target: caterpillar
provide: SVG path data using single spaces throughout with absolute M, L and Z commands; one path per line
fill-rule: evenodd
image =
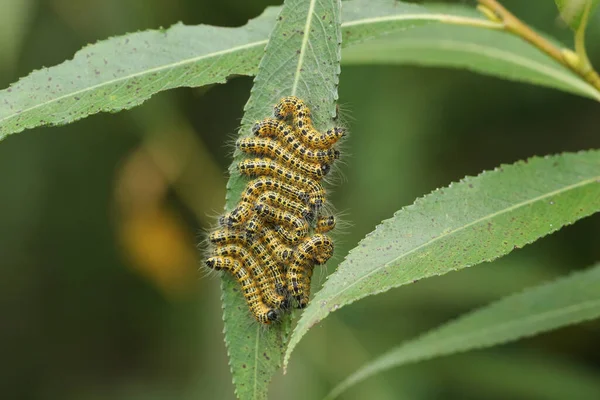
M 213 232 L 209 235 L 209 239 L 210 243 L 217 245 L 236 243 L 246 243 L 249 237 L 248 233 L 246 231 L 227 228 L 223 228 Z
M 292 213 L 276 207 L 270 206 L 266 203 L 258 202 L 255 208 L 257 214 L 272 223 L 277 224 L 276 231 L 282 235 L 290 244 L 295 244 L 308 234 L 308 224 L 304 219 L 297 216 Z
M 318 180 L 327 175 L 330 170 L 330 165 L 326 163 L 317 163 L 306 161 L 297 157 L 280 144 L 279 142 L 268 138 L 242 138 L 237 141 L 238 148 L 243 152 L 262 156 L 266 156 L 281 162 L 291 169 L 309 176 L 313 179 Z
M 326 192 L 321 183 L 330 171 L 332 164 L 340 158 L 340 152 L 333 147 L 345 134 L 344 130 L 336 127 L 321 133 L 314 128 L 309 107 L 300 99 L 291 95 L 282 99 L 273 109 L 273 116 L 256 122 L 251 129 L 254 136 L 236 140 L 236 146 L 240 152 L 251 157 L 238 162 L 237 169 L 240 175 L 251 178 L 242 191 L 239 202 L 231 211 L 220 217 L 219 226 L 208 238 L 213 247 L 206 263 L 208 267 L 229 272 L 239 283 L 251 313 L 259 323 L 269 324 L 278 319 L 291 303 L 302 309 L 309 303 L 310 287 L 314 266 L 327 262 L 333 254 L 334 249 L 332 240 L 325 234 L 335 228 L 336 221 L 333 216 L 320 214 L 325 202 Z
M 238 260 L 228 257 L 211 257 L 206 261 L 206 265 L 210 268 L 217 270 L 228 270 L 240 285 L 242 292 L 251 312 L 257 321 L 264 324 L 268 324 L 278 319 L 278 313 L 264 304 L 255 282 L 247 271 Z
M 242 175 L 253 176 L 269 176 L 281 179 L 289 183 L 298 185 L 302 190 L 306 190 L 310 197 L 309 204 L 316 210 L 320 208 L 324 203 L 325 199 L 325 191 L 321 184 L 313 179 L 284 166 L 281 165 L 275 161 L 268 158 L 255 158 L 241 161 L 238 165 L 238 170 Z
M 264 119 L 266 120 L 256 122 L 252 129 L 253 135 L 264 138 L 267 137 L 274 138 L 281 142 L 289 149 L 306 161 L 329 164 L 340 158 L 340 152 L 335 149 L 314 149 L 306 146 L 296 138 L 289 126 L 283 121 L 271 118 Z
M 284 296 L 286 293 L 286 285 L 283 267 L 277 263 L 277 262 L 264 244 L 264 240 L 260 240 L 252 243 L 250 246 L 255 256 L 260 260 L 271 275 L 271 281 L 273 285 L 272 290 L 278 294 Z M 281 306 L 285 307 L 285 299 L 282 297 L 280 304 Z
M 254 214 L 252 218 L 248 222 L 246 226 L 246 229 L 248 233 L 254 236 L 255 233 L 262 231 L 262 229 L 266 226 L 266 222 L 262 216 L 258 214 Z
M 226 226 L 231 228 L 236 227 L 242 224 L 248 220 L 252 216 L 253 208 L 252 203 L 248 202 L 239 202 L 241 203 L 237 206 L 229 213 L 220 217 L 219 222 L 220 226 Z
M 285 298 L 274 290 L 269 274 L 261 264 L 257 262 L 253 255 L 244 247 L 240 245 L 234 244 L 216 248 L 215 253 L 218 256 L 230 257 L 238 260 L 247 268 L 255 282 L 262 295 L 262 300 L 268 305 L 275 309 L 280 308 L 283 303 Z
M 318 233 L 326 233 L 330 231 L 335 228 L 336 224 L 336 221 L 334 216 L 330 215 L 328 216 L 320 216 L 317 220 L 315 226 L 315 232 Z
M 313 219 L 313 214 L 309 207 L 300 203 L 298 203 L 288 198 L 284 195 L 278 193 L 274 191 L 265 191 L 257 200 L 258 203 L 263 203 L 271 205 L 279 208 L 283 210 L 287 211 L 292 214 L 301 216 L 305 219 L 309 221 Z
M 229 213 L 220 218 L 220 225 L 232 228 L 237 227 L 249 220 L 253 215 L 253 204 L 257 202 L 265 203 L 276 206 L 295 214 L 299 215 L 308 220 L 312 220 L 313 216 L 313 211 L 307 205 L 295 201 L 284 195 L 273 190 L 265 191 L 261 190 L 262 194 L 258 195 L 258 191 L 254 197 L 255 198 L 253 202 L 243 200 Z
M 281 120 L 291 117 L 297 133 L 300 137 L 307 145 L 317 149 L 327 149 L 334 145 L 339 139 L 343 137 L 345 133 L 343 129 L 338 127 L 327 130 L 325 134 L 322 134 L 313 127 L 310 110 L 302 100 L 294 96 L 289 96 L 282 99 L 274 108 L 274 117 Z
M 299 290 L 300 293 L 295 295 L 294 298 L 296 300 L 296 304 L 297 308 L 301 309 L 306 308 L 309 302 L 311 290 L 311 280 L 314 270 L 313 266 L 304 269 L 296 278 L 300 280 L 298 284 Z
M 287 270 L 287 288 L 289 293 L 295 297 L 299 304 L 302 309 L 308 302 L 310 287 L 310 278 L 312 275 L 312 270 L 315 264 L 322 265 L 333 255 L 333 243 L 328 236 L 321 234 L 317 234 L 308 238 L 299 245 L 295 251 L 293 258 Z
M 273 228 L 264 228 L 262 232 L 262 238 L 266 246 L 270 252 L 278 262 L 282 264 L 286 264 L 292 258 L 293 250 L 285 244 L 283 242 L 279 235 Z
M 280 180 L 266 176 L 257 178 L 248 183 L 241 196 L 241 202 L 254 203 L 257 199 L 257 197 L 265 191 L 275 191 L 280 192 L 297 201 L 306 204 L 309 202 L 309 195 L 303 190 L 295 186 L 286 183 Z
M 314 264 L 324 264 L 331 256 L 333 252 L 333 245 L 329 238 L 323 235 L 320 236 L 316 235 L 311 238 L 312 243 L 305 243 L 300 249 L 299 257 L 295 258 L 288 274 L 289 285 L 296 288 L 294 296 L 297 302 L 298 308 L 306 308 L 310 297 L 311 281 Z M 322 216 L 317 219 L 315 226 L 315 233 L 320 234 L 328 232 L 335 227 L 335 216 Z M 311 256 L 306 252 L 310 252 L 313 244 L 315 245 L 312 255 L 314 258 L 313 262 L 307 260 Z M 316 245 L 319 240 L 323 240 L 323 244 Z

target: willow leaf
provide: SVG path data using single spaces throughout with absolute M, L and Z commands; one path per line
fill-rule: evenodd
M 227 78 L 236 75 L 255 75 L 269 35 L 274 26 L 281 7 L 269 7 L 263 14 L 242 27 L 235 28 L 175 25 L 169 29 L 140 32 L 113 38 L 88 46 L 76 53 L 73 59 L 56 66 L 35 71 L 0 93 L 0 141 L 9 134 L 40 126 L 64 125 L 99 112 L 116 112 L 137 106 L 158 92 L 179 87 L 193 87 L 226 82 Z M 345 4 L 347 25 L 346 40 L 348 45 L 405 29 L 410 26 L 427 21 L 430 16 L 422 7 L 386 0 L 356 0 Z
M 134 33 L 109 39 L 86 47 L 76 53 L 73 59 L 51 68 L 43 68 L 18 81 L 9 88 L 0 92 L 0 139 L 11 133 L 43 125 L 63 125 L 99 112 L 115 112 L 137 106 L 159 91 L 186 86 L 193 87 L 216 83 L 224 83 L 229 76 L 236 74 L 255 74 L 267 36 L 273 26 L 272 22 L 277 14 L 276 9 L 268 8 L 264 14 L 240 28 L 227 28 L 202 25 L 194 27 L 177 24 L 166 30 L 157 30 Z
M 425 278 L 443 274 L 495 259 L 600 210 L 600 150 L 573 154 L 569 153 L 541 158 L 537 157 L 483 173 L 476 177 L 466 177 L 460 182 L 435 191 L 396 213 L 392 218 L 383 222 L 354 248 L 331 276 L 306 309 L 292 335 L 286 354 L 284 365 L 298 342 L 308 330 L 332 312 L 359 299 Z
M 552 88 L 594 99 L 600 102 L 600 92 L 566 68 L 520 39 L 502 32 L 461 25 L 431 24 L 426 26 L 413 28 L 407 35 L 396 34 L 347 48 L 343 54 L 343 65 L 412 65 L 457 68 L 509 80 Z
M 238 28 L 176 25 L 166 30 L 146 31 L 109 39 L 89 46 L 76 53 L 73 59 L 57 66 L 36 71 L 0 93 L 0 140 L 12 133 L 39 126 L 67 124 L 99 112 L 115 112 L 137 106 L 158 92 L 177 87 L 194 87 L 225 82 L 228 77 L 236 75 L 255 75 L 260 58 L 281 7 L 270 7 L 261 16 Z M 599 100 L 600 94 L 565 68 L 509 35 L 498 32 L 487 32 L 493 25 L 463 8 L 437 8 L 430 12 L 419 6 L 386 0 L 352 0 L 343 3 L 343 46 L 351 48 L 358 43 L 400 32 L 410 27 L 428 22 L 444 22 L 437 32 L 420 30 L 377 43 L 344 53 L 344 59 L 350 64 L 379 63 L 410 63 L 467 68 L 479 72 L 560 89 Z M 466 28 L 461 25 L 474 25 L 478 28 Z
M 562 18 L 574 31 L 578 30 L 586 7 L 590 7 L 590 17 L 600 3 L 600 0 L 554 0 L 560 12 Z
M 331 400 L 350 387 L 371 376 L 395 367 L 432 358 L 470 350 L 489 347 L 600 317 L 600 264 L 586 271 L 574 274 L 551 283 L 528 289 L 519 294 L 510 296 L 435 329 L 388 352 L 362 367 L 337 386 L 327 398 Z
M 313 109 L 315 125 L 322 129 L 331 125 L 334 112 L 340 68 L 341 46 L 340 0 L 287 0 L 277 20 L 259 67 L 250 96 L 245 108 L 239 135 L 249 135 L 254 122 L 272 115 L 273 106 L 282 97 L 293 94 L 305 100 Z M 291 318 L 289 314 L 280 323 L 265 327 L 254 321 L 241 294 L 238 283 L 228 273 L 222 277 L 223 316 L 225 325 L 225 340 L 229 355 L 229 360 L 237 395 L 241 399 L 265 399 L 271 377 L 280 366 L 283 352 L 288 335 Z M 230 210 L 236 205 L 247 181 L 237 173 L 236 164 L 243 156 L 238 151 L 230 168 L 230 179 L 228 183 L 226 208 Z
M 496 28 L 500 27 L 488 23 L 472 8 L 456 4 L 454 5 L 427 5 L 433 19 L 437 19 L 440 23 L 420 26 L 401 34 L 396 33 L 348 48 L 343 52 L 343 61 L 345 65 L 409 64 L 414 65 L 459 68 L 504 79 L 552 88 L 600 100 L 600 92 L 565 67 L 520 38 Z M 564 47 L 551 38 L 547 38 L 559 47 Z

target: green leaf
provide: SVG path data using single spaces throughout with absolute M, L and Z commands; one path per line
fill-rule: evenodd
M 0 93 L 0 140 L 12 133 L 39 126 L 63 125 L 99 112 L 115 112 L 137 106 L 158 92 L 178 87 L 195 87 L 224 82 L 233 75 L 255 75 L 269 35 L 281 7 L 269 7 L 262 15 L 240 28 L 225 28 L 202 25 L 194 27 L 178 24 L 166 30 L 146 31 L 109 39 L 86 47 L 75 54 L 74 59 L 54 67 L 37 70 Z M 425 21 L 430 15 L 421 7 L 382 0 L 357 0 L 345 4 L 347 23 L 346 36 L 348 45 L 400 30 Z
M 464 351 L 489 347 L 600 317 L 600 263 L 591 269 L 558 279 L 554 282 L 532 288 L 518 294 L 510 296 L 457 319 L 387 352 L 359 369 L 335 388 L 327 398 L 331 400 L 350 387 L 369 377 L 389 369 L 406 364 Z
M 228 77 L 235 74 L 255 74 L 269 32 L 278 9 L 268 8 L 262 15 L 241 28 L 225 28 L 202 25 L 195 27 L 178 24 L 166 30 L 146 31 L 109 39 L 86 47 L 76 53 L 73 59 L 57 66 L 36 71 L 0 93 L 0 139 L 11 133 L 43 125 L 63 125 L 102 111 L 115 112 L 137 106 L 157 92 L 177 87 L 188 86 L 192 87 L 225 82 Z
M 409 64 L 413 65 L 458 68 L 510 80 L 553 88 L 594 99 L 600 101 L 600 93 L 592 86 L 560 64 L 518 38 L 502 32 L 466 26 L 437 24 L 414 28 L 402 35 L 397 34 L 348 48 L 343 53 L 343 65 Z
M 240 131 L 241 136 L 251 135 L 251 126 L 257 121 L 272 115 L 274 106 L 280 98 L 289 95 L 299 96 L 312 108 L 315 126 L 320 129 L 333 126 L 340 68 L 341 46 L 341 4 L 339 0 L 286 0 L 273 31 L 258 70 L 249 100 L 246 105 Z M 238 283 L 228 274 L 222 277 L 223 309 L 225 328 L 225 340 L 229 355 L 229 360 L 237 395 L 241 399 L 266 399 L 268 386 L 272 375 L 279 368 L 289 331 L 291 316 L 286 316 L 281 323 L 266 327 L 254 321 L 240 292 Z M 237 151 L 230 169 L 230 179 L 228 183 L 226 209 L 231 210 L 237 203 L 247 180 L 237 172 L 236 164 L 244 157 Z
M 166 30 L 140 32 L 109 39 L 89 46 L 76 53 L 74 59 L 57 66 L 36 71 L 0 93 L 0 140 L 12 133 L 39 126 L 63 125 L 99 112 L 115 112 L 137 106 L 156 93 L 172 88 L 189 86 L 193 87 L 225 82 L 228 77 L 236 75 L 255 75 L 260 58 L 281 7 L 270 7 L 259 17 L 240 28 L 225 28 L 206 26 L 186 26 L 178 24 Z M 600 100 L 598 92 L 567 70 L 523 43 L 514 44 L 516 38 L 497 32 L 486 32 L 495 25 L 460 8 L 443 9 L 433 14 L 419 6 L 384 0 L 354 0 L 343 3 L 343 46 L 349 47 L 365 41 L 402 31 L 410 27 L 430 22 L 445 22 L 438 40 L 451 40 L 455 32 L 467 32 L 460 25 L 476 25 L 482 28 L 470 28 L 469 33 L 458 33 L 453 51 L 433 44 L 424 37 L 414 36 L 425 49 L 408 48 L 404 39 L 412 37 L 406 34 L 383 43 L 374 43 L 374 48 L 382 51 L 374 54 L 365 45 L 356 51 L 344 53 L 344 59 L 351 63 L 369 63 L 412 62 L 427 65 L 463 67 L 503 77 L 553 87 Z M 492 35 L 489 41 L 470 43 L 469 37 L 486 37 Z M 458 15 L 445 15 L 448 9 Z M 428 35 L 420 30 L 417 35 Z M 485 50 L 486 56 L 478 55 Z
M 575 31 L 577 31 L 581 23 L 582 17 L 587 6 L 590 5 L 590 17 L 600 2 L 600 0 L 554 0 L 560 12 L 562 19 Z
M 396 213 L 394 217 L 382 223 L 353 249 L 328 280 L 305 310 L 290 340 L 284 362 L 285 366 L 293 349 L 308 330 L 332 312 L 359 299 L 425 278 L 446 273 L 495 259 L 600 210 L 600 150 L 579 153 L 533 158 L 510 165 L 505 165 L 475 177 L 466 177 L 460 182 L 435 191 Z

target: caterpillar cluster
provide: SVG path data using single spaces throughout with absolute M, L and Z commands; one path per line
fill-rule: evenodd
M 292 304 L 303 309 L 309 302 L 311 278 L 314 266 L 324 264 L 333 254 L 334 248 L 332 240 L 325 234 L 335 227 L 335 218 L 330 215 L 323 215 L 322 210 L 325 200 L 325 191 L 321 183 L 340 154 L 334 146 L 344 134 L 343 128 L 334 128 L 322 133 L 313 128 L 310 110 L 304 102 L 295 96 L 282 98 L 274 108 L 274 117 L 256 122 L 252 128 L 253 137 L 239 139 L 235 146 L 242 152 L 253 157 L 242 161 L 236 166 L 242 175 L 252 178 L 243 191 L 239 202 L 233 210 L 219 218 L 219 227 L 208 236 L 212 246 L 211 255 L 205 262 L 210 269 L 227 271 L 237 280 L 251 312 L 257 321 L 265 325 L 277 320 L 282 312 Z

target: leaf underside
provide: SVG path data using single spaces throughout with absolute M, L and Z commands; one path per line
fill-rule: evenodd
M 600 265 L 596 265 L 588 270 L 558 279 L 553 282 L 538 286 L 508 297 L 459 318 L 385 353 L 362 367 L 337 386 L 327 398 L 332 399 L 364 379 L 392 368 L 407 364 L 445 355 L 493 346 L 570 325 L 600 317 Z
M 600 100 L 600 92 L 572 72 L 520 39 L 502 32 L 466 26 L 439 24 L 429 24 L 411 29 L 408 35 L 396 34 L 346 48 L 343 54 L 343 65 L 409 65 L 452 67 L 514 81 L 533 84 Z

